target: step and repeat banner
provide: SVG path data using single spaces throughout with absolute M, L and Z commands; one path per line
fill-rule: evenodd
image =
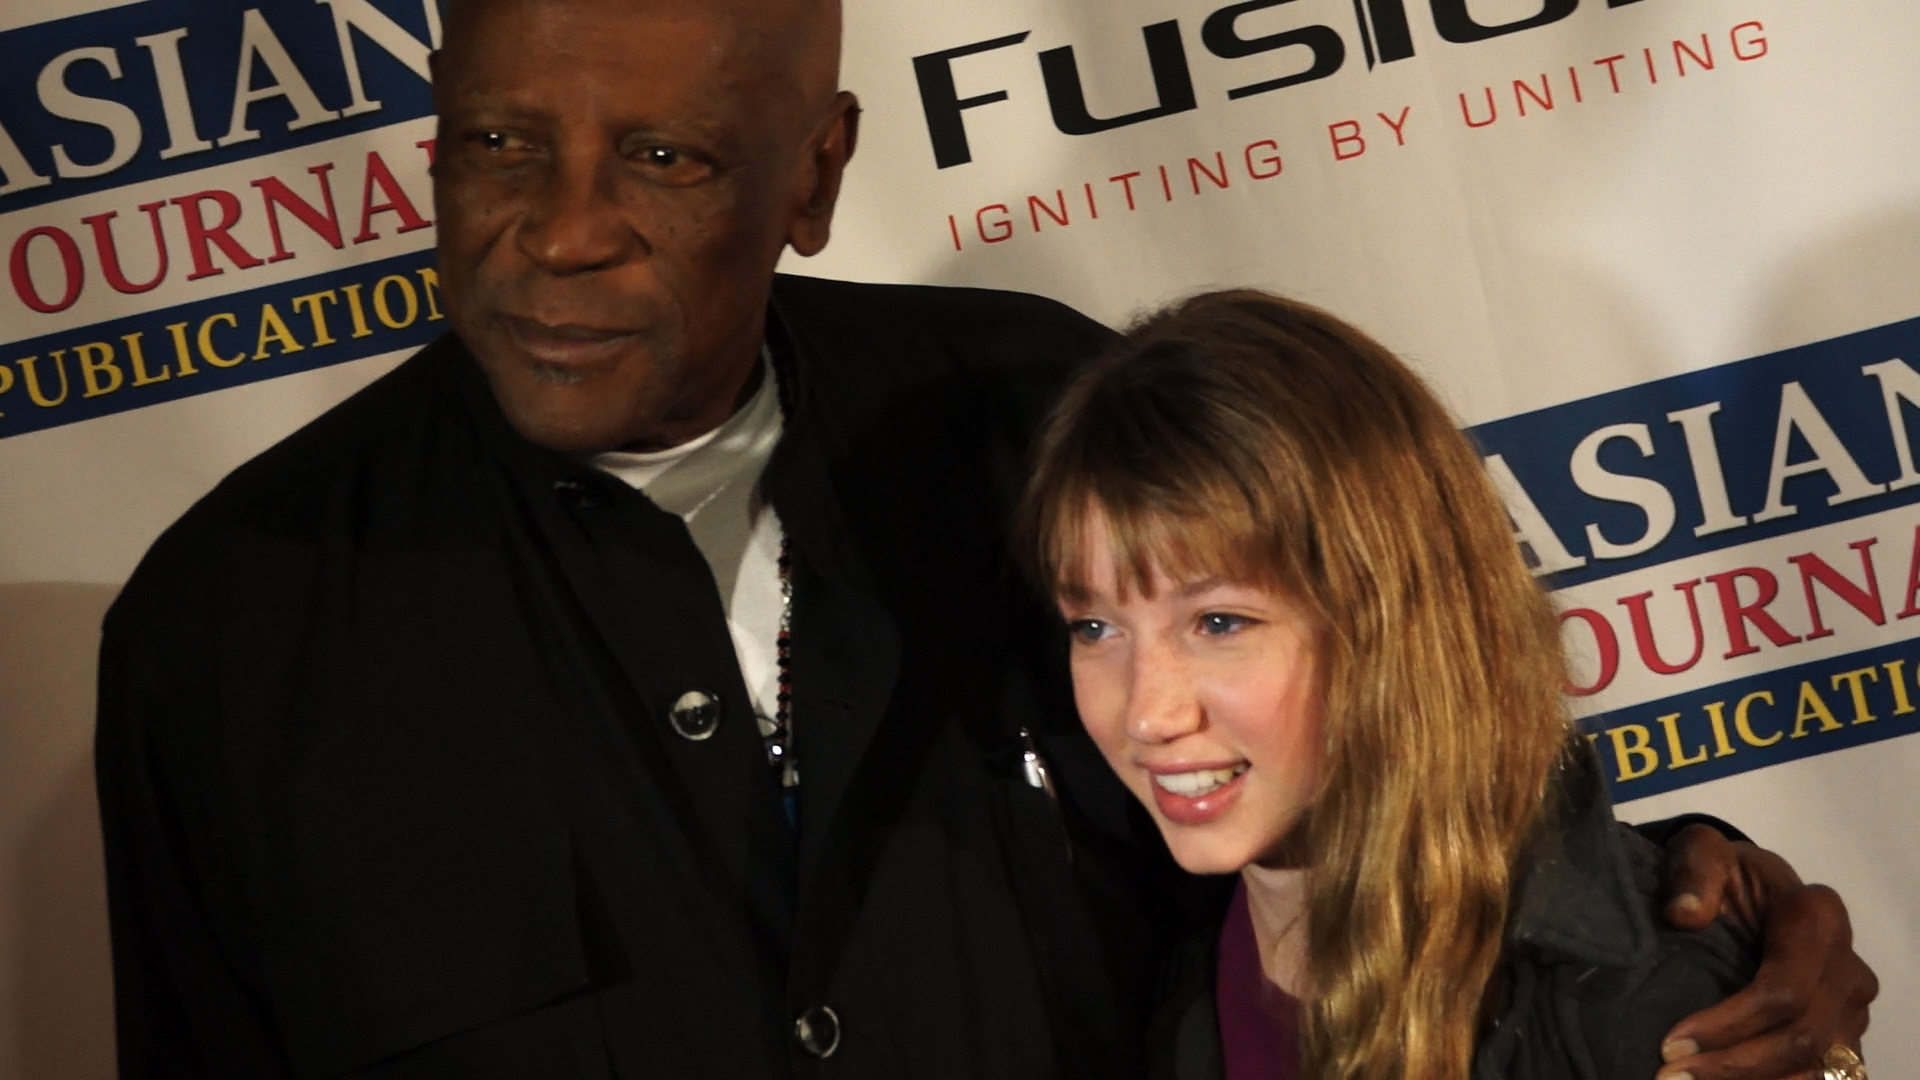
M 1866 1054 L 1882 1077 L 1920 1072 L 1920 904 L 1920 737 L 1920 82 L 1920 7 L 1876 0 L 1192 0 L 849 0 L 845 81 L 867 108 L 832 247 L 786 270 L 833 277 L 1011 287 L 1053 296 L 1115 325 L 1187 292 L 1247 283 L 1310 299 L 1369 329 L 1427 373 L 1482 444 L 1523 548 L 1558 595 L 1575 670 L 1572 702 L 1630 819 L 1701 809 L 1728 818 L 1849 899 L 1859 944 L 1885 986 Z M 110 1000 L 89 745 L 98 618 L 153 536 L 226 472 L 443 332 L 427 172 L 434 152 L 426 63 L 441 28 L 430 0 L 0 0 L 0 705 L 0 1077 L 110 1077 Z

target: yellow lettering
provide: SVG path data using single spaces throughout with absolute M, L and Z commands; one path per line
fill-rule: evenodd
M 28 357 L 17 362 L 21 369 L 30 400 L 39 407 L 50 408 L 63 404 L 68 395 L 69 389 L 64 362 L 65 349 L 53 351 L 50 355 L 60 379 L 60 393 L 58 397 L 49 399 L 42 390 L 37 367 L 38 357 Z
M 1650 748 L 1651 731 L 1643 725 L 1628 724 L 1608 729 L 1607 733 L 1613 742 L 1618 769 L 1618 779 L 1622 781 L 1634 780 L 1650 774 L 1659 766 L 1658 753 Z M 1643 763 L 1637 768 L 1630 764 L 1630 760 Z M 1632 733 L 1633 741 L 1629 742 L 1627 734 Z
M 124 374 L 115 361 L 115 349 L 108 343 L 89 343 L 77 347 L 74 353 L 80 365 L 84 386 L 83 398 L 92 398 L 116 391 L 124 384 Z M 99 376 L 108 376 L 108 381 L 104 387 L 99 383 Z
M 331 336 L 326 321 L 322 301 L 329 303 L 337 303 L 337 293 L 334 289 L 293 298 L 292 307 L 298 313 L 304 303 L 310 307 L 309 315 L 314 331 L 314 347 L 321 347 L 335 343 L 336 339 Z
M 1791 736 L 1796 739 L 1804 737 L 1809 733 L 1806 726 L 1809 720 L 1818 720 L 1822 731 L 1840 730 L 1842 726 L 1833 716 L 1830 709 L 1809 681 L 1802 681 L 1799 692 L 1795 726 Z
M 372 298 L 376 316 L 389 329 L 402 329 L 412 324 L 418 316 L 419 308 L 418 298 L 411 284 L 406 278 L 396 275 L 390 275 L 379 280 L 374 289 Z M 390 286 L 398 286 L 404 295 L 406 315 L 403 320 L 397 320 L 393 317 L 387 296 Z
M 1665 730 L 1669 754 L 1669 769 L 1677 769 L 1707 761 L 1707 753 L 1704 745 L 1698 746 L 1694 755 L 1689 758 L 1682 746 L 1678 727 L 1679 713 L 1660 716 L 1658 720 Z
M 1894 715 L 1905 715 L 1915 711 L 1915 707 L 1910 701 L 1903 674 L 1904 660 L 1893 660 L 1883 665 L 1889 676 L 1889 685 L 1894 697 L 1895 703 Z
M 1708 703 L 1705 707 L 1711 724 L 1716 746 L 1714 757 L 1725 757 L 1736 752 L 1730 742 L 1726 728 L 1726 721 L 1724 713 L 1726 701 Z
M 243 352 L 229 358 L 220 356 L 212 341 L 212 328 L 217 323 L 223 323 L 232 328 L 237 328 L 237 317 L 231 313 L 218 313 L 207 317 L 201 322 L 198 332 L 198 342 L 200 355 L 203 361 L 213 366 L 223 368 L 231 368 L 245 361 L 247 355 Z
M 352 338 L 356 339 L 370 336 L 373 332 L 368 325 L 360 295 L 362 286 L 356 283 L 341 286 L 348 299 L 350 316 L 355 328 Z
M 178 365 L 178 373 L 183 376 L 198 374 L 198 369 L 193 366 L 188 345 L 186 330 L 190 324 L 185 322 L 168 325 L 167 329 L 172 337 Z
M 1774 696 L 1770 691 L 1761 690 L 1747 694 L 1736 705 L 1734 716 L 1735 727 L 1742 740 L 1749 745 L 1758 748 L 1768 747 L 1780 741 L 1784 736 L 1783 732 L 1777 731 L 1767 738 L 1762 738 L 1754 731 L 1749 718 L 1750 709 L 1756 701 L 1762 701 L 1770 707 L 1776 704 Z
M 13 388 L 14 378 L 11 368 L 0 364 L 0 394 L 5 394 Z M 4 418 L 5 414 L 0 412 L 0 418 Z
M 268 348 L 269 342 L 277 342 L 283 355 L 305 350 L 294 337 L 272 303 L 268 302 L 262 305 L 256 351 L 251 359 L 262 360 L 271 355 Z
M 437 304 L 437 293 L 439 282 L 436 269 L 424 266 L 416 271 L 421 280 L 422 289 L 429 312 L 428 321 L 437 321 L 442 319 L 443 315 Z
M 164 365 L 157 376 L 149 375 L 146 369 L 142 342 L 143 332 L 136 332 L 122 336 L 128 347 L 128 357 L 133 374 L 133 387 L 139 387 L 165 381 L 171 378 L 171 371 Z
M 1863 724 L 1878 719 L 1869 710 L 1865 692 L 1862 683 L 1863 679 L 1870 679 L 1877 683 L 1879 678 L 1878 670 L 1872 666 L 1862 669 L 1836 674 L 1832 678 L 1832 689 L 1838 690 L 1843 682 L 1847 684 L 1854 708 L 1854 724 Z

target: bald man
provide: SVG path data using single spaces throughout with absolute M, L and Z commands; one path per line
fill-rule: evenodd
M 459 0 L 434 67 L 440 274 L 454 333 L 228 478 L 158 541 L 107 618 L 98 744 L 124 1080 L 843 1076 L 969 1078 L 1139 1075 L 1159 965 L 1188 920 L 1211 918 L 1218 889 L 1180 878 L 1075 723 L 1056 628 L 1005 568 L 1004 512 L 1021 479 L 1025 439 L 1066 371 L 1109 333 L 1056 303 L 1010 294 L 775 279 L 781 252 L 821 250 L 857 131 L 858 105 L 837 87 L 838 11 L 828 0 Z M 1774 937 L 1824 939 L 1777 953 L 1775 982 L 1802 1000 L 1776 1016 L 1739 1004 L 1688 1033 L 1709 1051 L 1764 1031 L 1767 1039 L 1683 1064 L 1700 1080 L 1758 1061 L 1765 1076 L 1798 1067 L 1784 1042 L 1856 1039 L 1872 981 L 1847 948 L 1839 903 L 1727 856 L 1708 832 L 1687 867 L 1710 918 L 1729 879 L 1774 891 Z

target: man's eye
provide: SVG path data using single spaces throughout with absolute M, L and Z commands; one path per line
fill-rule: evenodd
M 1203 635 L 1220 636 L 1234 633 L 1252 624 L 1255 620 L 1245 616 L 1226 613 L 1210 612 L 1199 615 L 1198 628 Z
M 488 130 L 476 133 L 469 138 L 471 143 L 490 155 L 499 155 L 523 151 L 531 148 L 526 140 L 502 131 Z
M 1105 638 L 1111 631 L 1110 625 L 1098 620 L 1090 619 L 1079 619 L 1068 622 L 1068 631 L 1070 638 L 1074 643 L 1091 645 Z
M 645 173 L 651 182 L 672 187 L 689 186 L 701 183 L 713 174 L 713 168 L 705 159 L 670 145 L 658 144 L 645 144 L 629 151 L 630 157 Z

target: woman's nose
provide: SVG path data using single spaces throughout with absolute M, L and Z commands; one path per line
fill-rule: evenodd
M 1166 743 L 1198 730 L 1203 726 L 1204 713 L 1185 665 L 1174 651 L 1163 646 L 1149 645 L 1136 651 L 1132 659 L 1124 730 L 1136 741 L 1147 743 Z

